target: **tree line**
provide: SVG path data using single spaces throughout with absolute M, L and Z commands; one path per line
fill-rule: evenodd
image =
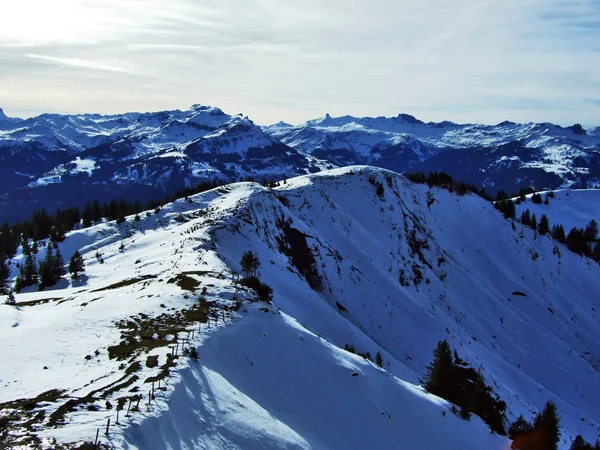
M 560 419 L 556 405 L 551 401 L 547 401 L 542 411 L 535 415 L 532 422 L 527 420 L 521 415 L 505 429 L 507 421 L 505 415 L 506 405 L 486 382 L 481 372 L 476 370 L 458 356 L 445 339 L 438 342 L 433 352 L 433 361 L 426 369 L 426 376 L 422 381 L 425 388 L 428 392 L 443 398 L 454 404 L 453 410 L 464 419 L 468 420 L 471 414 L 476 414 L 489 426 L 491 431 L 501 435 L 507 435 L 513 442 L 513 448 L 521 450 L 557 450 L 560 437 Z M 593 446 L 578 435 L 572 442 L 570 450 L 600 450 L 600 440 Z

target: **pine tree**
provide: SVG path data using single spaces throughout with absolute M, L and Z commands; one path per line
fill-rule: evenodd
M 537 229 L 537 221 L 536 216 L 534 213 L 531 218 L 530 226 L 535 230 Z
M 556 405 L 552 401 L 548 401 L 545 405 L 543 411 L 536 416 L 534 423 L 534 428 L 539 436 L 540 449 L 548 450 L 557 450 L 557 447 L 560 435 L 559 424 L 560 420 L 558 416 Z
M 521 415 L 509 426 L 508 435 L 510 439 L 514 440 L 519 436 L 529 433 L 533 430 L 533 426 Z
M 584 232 L 584 237 L 587 242 L 593 242 L 597 239 L 598 233 L 598 226 L 597 222 L 593 219 L 592 219 L 587 226 Z
M 546 215 L 544 214 L 543 214 L 538 225 L 538 231 L 540 235 L 544 235 L 548 233 L 549 229 L 549 221 Z
M 531 218 L 530 211 L 531 210 L 527 209 L 521 214 L 521 223 L 524 225 L 529 226 L 531 223 Z
M 85 272 L 85 266 L 83 258 L 77 249 L 72 256 L 69 263 L 68 270 L 74 279 L 78 278 L 80 272 Z
M 19 273 L 15 283 L 15 291 L 18 292 L 25 287 L 37 284 L 38 280 L 38 276 L 35 256 L 31 253 L 31 249 L 27 247 L 29 251 L 25 256 L 25 262 L 21 265 Z
M 593 450 L 593 449 L 592 445 L 585 441 L 584 439 L 581 435 L 577 435 L 575 439 L 573 441 L 571 445 L 570 450 Z
M 10 264 L 9 266 L 10 261 L 5 256 L 0 254 L 0 295 L 7 295 L 10 291 L 8 283 L 10 275 Z
M 55 284 L 55 280 L 53 272 L 54 256 L 53 247 L 51 243 L 48 243 L 46 250 L 46 254 L 44 260 L 39 262 L 39 283 L 40 289 L 51 286 Z
M 534 193 L 531 198 L 532 202 L 537 204 L 541 204 L 542 202 L 542 198 L 540 194 L 538 193 Z
M 244 278 L 256 277 L 258 273 L 258 270 L 261 264 L 259 259 L 257 255 L 251 251 L 245 251 L 242 256 L 240 262 L 241 267 Z
M 375 363 L 378 365 L 376 366 L 382 367 L 383 365 L 383 358 L 380 352 L 378 351 L 375 358 Z
M 433 352 L 433 361 L 430 365 L 426 367 L 427 371 L 424 381 L 424 386 L 427 391 L 443 398 L 449 399 L 450 389 L 451 385 L 450 381 L 454 370 L 454 365 L 451 348 L 446 340 L 441 340 L 437 345 Z
M 63 276 L 66 275 L 67 271 L 65 268 L 65 263 L 61 253 L 57 247 L 54 257 L 52 267 L 52 272 L 56 282 Z
M 557 241 L 561 243 L 565 243 L 566 239 L 566 237 L 564 229 L 562 225 L 554 225 L 552 228 L 552 237 Z

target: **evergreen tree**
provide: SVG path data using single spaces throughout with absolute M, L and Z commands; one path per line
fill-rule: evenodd
M 521 222 L 523 225 L 530 226 L 531 224 L 531 216 L 530 211 L 531 210 L 527 209 L 521 214 Z
M 494 205 L 496 209 L 498 209 L 504 216 L 507 219 L 515 218 L 516 212 L 516 208 L 514 202 L 509 199 L 507 200 L 497 201 Z
M 531 218 L 530 226 L 535 230 L 537 229 L 537 221 L 536 216 L 534 213 Z
M 549 227 L 549 221 L 546 215 L 544 214 L 543 214 L 538 225 L 538 231 L 540 235 L 544 235 L 548 233 L 550 228 Z
M 536 204 L 541 204 L 542 202 L 542 198 L 540 194 L 538 193 L 534 193 L 531 198 L 532 202 Z
M 256 277 L 261 263 L 256 254 L 251 251 L 245 251 L 242 256 L 240 262 L 241 267 L 244 278 Z
M 48 243 L 46 250 L 46 254 L 44 260 L 39 262 L 39 283 L 40 289 L 51 286 L 55 284 L 55 278 L 53 273 L 54 255 L 52 243 Z
M 570 450 L 593 450 L 593 449 L 592 445 L 585 441 L 584 439 L 581 435 L 577 435 L 575 439 L 573 441 L 571 445 Z
M 449 397 L 454 397 L 449 388 L 453 385 L 449 382 L 453 375 L 455 367 L 450 346 L 446 340 L 441 340 L 437 345 L 433 352 L 433 362 L 427 366 L 427 373 L 424 380 L 424 386 L 427 391 L 433 394 L 447 399 L 451 401 Z
M 85 271 L 85 266 L 83 258 L 77 249 L 72 256 L 69 263 L 68 270 L 74 279 L 77 279 L 80 273 Z
M 600 241 L 597 241 L 594 245 L 592 249 L 591 256 L 594 260 L 600 263 Z
M 584 232 L 584 237 L 587 242 L 592 242 L 596 241 L 598 234 L 598 226 L 597 222 L 593 219 L 592 219 L 587 226 Z
M 569 249 L 574 252 L 579 254 L 588 255 L 590 254 L 590 249 L 585 237 L 585 231 L 580 228 L 574 227 L 569 233 L 566 238 L 566 244 Z
M 60 251 L 57 247 L 52 264 L 52 271 L 55 282 L 59 280 L 62 276 L 66 275 L 67 271 L 65 268 L 65 263 Z
M 561 243 L 565 243 L 566 239 L 566 237 L 564 229 L 562 225 L 554 225 L 552 228 L 552 237 L 557 241 Z
M 378 351 L 375 358 L 375 363 L 378 365 L 376 366 L 382 367 L 383 365 L 383 359 L 381 353 Z
M 510 439 L 514 440 L 518 437 L 530 432 L 533 430 L 533 426 L 521 415 L 509 426 L 508 435 Z
M 560 420 L 558 416 L 556 405 L 552 401 L 548 401 L 545 405 L 543 411 L 536 416 L 534 423 L 534 428 L 539 436 L 539 448 L 546 450 L 557 450 L 557 447 L 560 435 L 559 424 Z
M 8 284 L 9 279 L 10 275 L 10 260 L 5 257 L 5 255 L 0 254 L 0 295 L 7 295 L 10 290 Z
M 25 256 L 25 262 L 21 265 L 19 275 L 16 280 L 15 287 L 15 291 L 18 292 L 23 288 L 29 286 L 37 284 L 38 280 L 38 276 L 35 256 L 32 254 L 30 248 L 29 251 Z

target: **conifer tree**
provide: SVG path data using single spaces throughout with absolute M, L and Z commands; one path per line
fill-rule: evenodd
M 427 373 L 424 380 L 424 386 L 427 391 L 443 398 L 449 399 L 449 387 L 451 386 L 450 379 L 454 371 L 454 363 L 450 346 L 446 340 L 441 340 L 437 345 L 433 352 L 433 362 L 427 368 Z
M 589 242 L 593 242 L 597 239 L 598 233 L 598 226 L 597 222 L 593 219 L 592 219 L 587 226 L 584 232 L 584 236 L 586 241 Z
M 552 401 L 548 401 L 545 405 L 543 410 L 536 417 L 534 421 L 534 428 L 539 436 L 539 440 L 540 448 L 546 450 L 557 450 L 557 447 L 560 435 L 559 424 L 560 420 L 558 416 L 556 405 Z
M 566 239 L 566 237 L 564 229 L 562 225 L 554 225 L 552 228 L 552 237 L 557 241 L 561 243 L 565 243 Z
M 581 435 L 577 435 L 575 439 L 573 441 L 571 445 L 570 450 L 593 450 L 593 449 L 592 445 L 585 441 L 584 439 Z
M 16 280 L 15 287 L 15 291 L 18 292 L 23 288 L 29 286 L 37 284 L 38 280 L 38 275 L 36 265 L 36 261 L 35 256 L 31 253 L 31 249 L 28 248 L 29 252 L 25 256 L 25 262 L 21 265 L 19 275 Z
M 244 278 L 256 277 L 261 263 L 256 254 L 251 251 L 245 251 L 242 256 L 240 262 L 241 267 Z
M 375 358 L 375 363 L 378 365 L 376 366 L 382 367 L 383 365 L 383 358 L 380 352 L 378 351 Z
M 46 254 L 44 260 L 39 262 L 39 284 L 40 288 L 48 287 L 54 285 L 55 281 L 53 272 L 54 256 L 53 247 L 51 243 L 48 243 L 46 250 Z
M 4 255 L 0 254 L 0 295 L 7 295 L 10 290 L 8 286 L 8 282 L 10 275 L 10 268 L 9 261 Z
M 521 415 L 509 426 L 508 434 L 509 438 L 513 440 L 519 436 L 530 432 L 533 430 L 533 426 Z
M 537 221 L 536 216 L 534 213 L 531 218 L 530 226 L 535 230 L 537 230 Z
M 530 211 L 531 210 L 527 209 L 521 214 L 521 223 L 524 225 L 529 226 L 531 223 L 531 216 Z
M 538 231 L 540 235 L 544 235 L 548 233 L 549 229 L 549 221 L 546 215 L 544 214 L 543 214 L 538 225 Z
M 52 265 L 52 271 L 55 282 L 59 280 L 62 276 L 66 275 L 67 271 L 66 272 L 64 260 L 61 253 L 57 247 L 54 257 Z
M 73 278 L 77 279 L 80 273 L 85 271 L 85 266 L 83 258 L 77 249 L 72 256 L 70 260 L 68 269 Z

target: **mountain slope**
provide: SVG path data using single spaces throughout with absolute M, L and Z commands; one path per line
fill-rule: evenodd
M 155 376 L 168 360 L 170 336 L 157 341 L 161 327 L 154 327 L 152 348 L 128 355 L 123 365 L 105 349 L 133 345 L 126 337 L 151 323 L 171 323 L 164 317 L 173 315 L 185 329 L 201 329 L 190 345 L 198 345 L 199 363 L 181 360 L 168 378 L 168 391 L 124 421 L 130 426 L 110 433 L 117 448 L 184 448 L 193 444 L 201 448 L 363 448 L 371 442 L 377 448 L 448 448 L 505 448 L 508 442 L 491 434 L 477 418 L 465 423 L 451 413 L 447 404 L 414 386 L 423 375 L 436 342 L 444 338 L 481 373 L 508 404 L 509 419 L 541 409 L 547 399 L 555 401 L 561 413 L 565 448 L 576 433 L 594 441 L 600 420 L 596 406 L 600 400 L 600 333 L 597 315 L 598 265 L 516 223 L 516 232 L 489 203 L 473 195 L 460 197 L 443 190 L 413 184 L 398 174 L 367 167 L 351 167 L 293 179 L 273 190 L 251 183 L 238 183 L 172 203 L 156 214 L 118 226 L 112 223 L 72 232 L 60 247 L 65 256 L 80 247 L 88 265 L 88 280 L 49 292 L 17 294 L 18 308 L 1 305 L 3 354 L 12 364 L 0 369 L 0 378 L 11 390 L 2 390 L 1 402 L 37 395 L 49 389 L 65 389 L 65 397 L 37 406 L 49 417 L 69 398 L 87 400 L 65 415 L 65 425 L 52 430 L 43 416 L 33 427 L 41 435 L 67 441 L 89 439 L 116 414 L 104 406 L 136 387 L 147 402 L 148 376 Z M 274 308 L 263 311 L 251 303 L 232 311 L 235 299 L 252 297 L 251 291 L 236 290 L 231 278 L 243 251 L 257 251 L 262 263 L 261 278 L 274 288 Z M 359 352 L 382 353 L 384 370 L 341 349 L 348 344 Z M 197 304 L 202 308 L 188 324 L 185 311 Z M 145 366 L 147 354 L 159 356 L 158 367 Z M 124 388 L 113 390 L 115 380 L 126 380 L 138 377 Z M 39 352 L 52 335 L 61 339 Z M 122 373 L 137 362 L 142 363 L 138 371 Z M 357 431 L 359 424 L 374 430 L 375 434 Z M 97 250 L 104 256 L 103 265 L 93 256 Z
M 516 205 L 516 213 L 518 218 L 526 209 L 530 210 L 531 214 L 535 214 L 538 221 L 544 213 L 549 219 L 550 226 L 562 224 L 567 234 L 572 227 L 585 228 L 592 219 L 600 223 L 600 190 L 596 189 L 588 189 L 582 190 L 572 189 L 567 190 L 559 190 L 553 191 L 554 197 L 548 198 L 548 204 L 543 203 L 537 204 L 531 201 L 532 194 L 526 195 L 526 201 Z M 542 199 L 546 198 L 548 192 L 541 192 Z

